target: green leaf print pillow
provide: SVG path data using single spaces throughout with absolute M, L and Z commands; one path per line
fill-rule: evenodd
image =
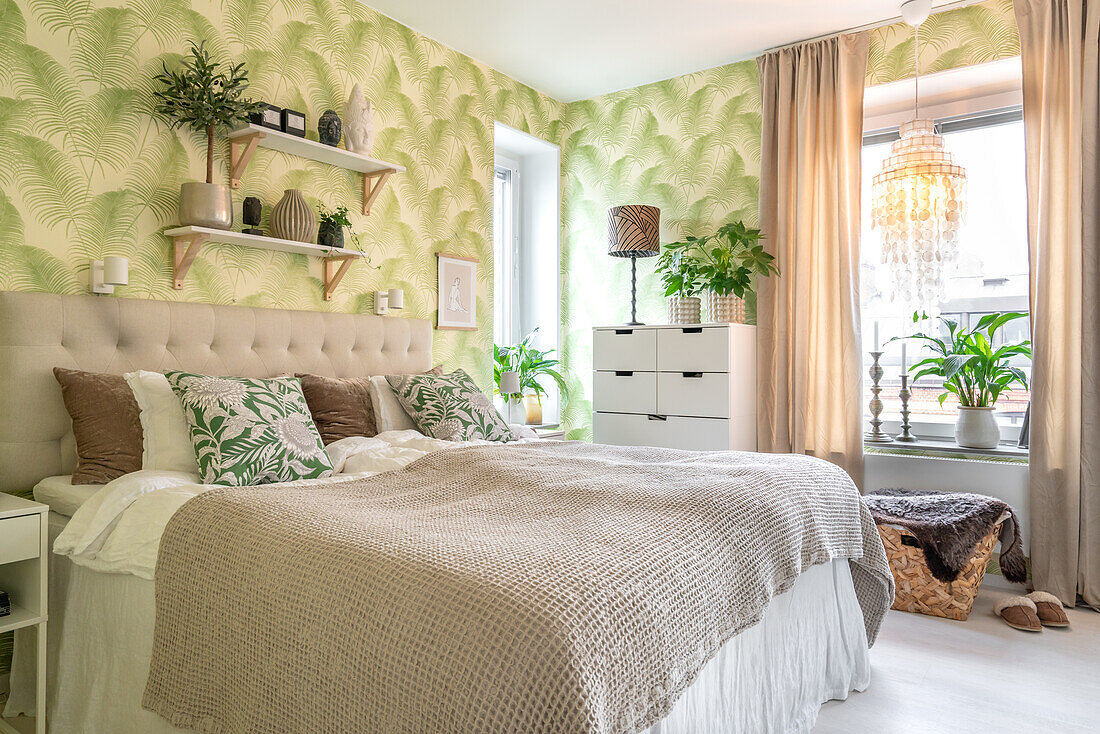
M 333 470 L 307 406 L 299 380 L 292 378 L 262 379 L 219 377 L 169 370 L 165 374 L 170 385 L 182 403 L 202 480 L 206 484 L 245 486 L 330 476 Z
M 468 374 L 461 370 L 445 375 L 416 374 L 386 376 L 388 381 L 401 405 L 423 433 L 434 438 L 452 441 L 466 441 L 478 439 L 505 442 L 511 440 L 512 434 L 506 422 L 495 408 L 490 398 L 480 391 Z

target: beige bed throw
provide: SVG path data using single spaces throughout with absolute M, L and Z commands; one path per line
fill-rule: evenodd
M 848 475 L 828 462 L 804 456 L 694 452 L 563 443 L 480 447 L 438 451 L 402 469 L 358 481 L 300 488 L 277 485 L 209 491 L 189 501 L 173 517 L 162 538 L 155 580 L 157 614 L 151 667 L 143 704 L 178 726 L 211 733 L 290 732 L 421 734 L 496 732 L 626 733 L 644 730 L 661 718 L 725 641 L 759 621 L 771 598 L 789 588 L 804 569 L 836 558 L 849 559 L 870 643 L 893 599 L 893 584 L 876 527 Z

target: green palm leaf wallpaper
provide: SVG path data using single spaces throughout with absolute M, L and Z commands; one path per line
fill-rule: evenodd
M 437 332 L 435 348 L 439 359 L 488 383 L 492 309 L 491 185 L 493 166 L 493 124 L 496 119 L 545 139 L 556 140 L 563 105 L 350 0 L 0 0 L 0 193 L 0 288 L 85 293 L 89 259 L 115 254 L 131 258 L 131 284 L 118 290 L 124 296 L 316 310 L 369 311 L 371 290 L 403 286 L 408 317 L 432 318 L 436 309 L 434 251 L 445 250 L 481 258 L 478 333 Z M 306 112 L 312 139 L 317 118 L 328 107 L 341 112 L 353 84 L 359 81 L 375 105 L 376 157 L 406 165 L 409 172 L 393 177 L 368 218 L 355 213 L 361 200 L 361 178 L 350 172 L 260 148 L 234 196 L 237 206 L 246 194 L 263 200 L 266 216 L 286 188 L 301 188 L 312 204 L 348 205 L 361 246 L 371 252 L 371 263 L 355 263 L 331 302 L 323 301 L 319 259 L 220 245 L 206 247 L 179 292 L 171 288 L 168 241 L 161 232 L 175 222 L 180 182 L 203 179 L 204 142 L 192 133 L 172 131 L 149 115 L 153 75 L 184 53 L 189 39 L 204 39 L 217 60 L 248 63 L 254 97 Z M 226 180 L 228 144 L 220 142 L 217 174 Z

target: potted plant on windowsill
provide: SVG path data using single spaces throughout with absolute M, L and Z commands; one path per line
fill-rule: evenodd
M 232 129 L 248 121 L 250 115 L 258 114 L 264 105 L 243 97 L 248 87 L 248 75 L 243 63 L 231 66 L 224 72 L 220 63 L 212 61 L 202 42 L 197 45 L 192 42 L 190 56 L 182 58 L 179 70 L 170 71 L 162 64 L 163 71 L 154 78 L 160 87 L 153 92 L 155 100 L 154 111 L 173 128 L 187 127 L 207 136 L 206 182 L 188 182 L 181 185 L 179 210 L 180 224 L 229 229 L 233 222 L 231 193 L 229 186 L 213 183 L 213 167 L 215 136 L 219 130 Z
M 691 251 L 698 239 L 694 237 L 688 237 L 686 241 L 667 245 L 659 258 L 655 269 L 665 287 L 665 294 L 668 306 L 668 318 L 670 324 L 696 324 L 701 322 L 701 299 L 696 295 L 702 290 L 702 282 L 700 270 L 700 261 Z
M 920 340 L 933 354 L 912 366 L 914 382 L 922 377 L 933 376 L 942 378 L 944 392 L 938 397 L 941 405 L 953 394 L 959 401 L 959 412 L 955 432 L 957 445 L 970 448 L 995 448 L 1000 441 L 1000 431 L 993 413 L 997 400 L 1004 391 L 1016 383 L 1027 389 L 1027 376 L 1020 368 L 1009 364 L 1012 357 L 1031 358 L 1030 341 L 1008 343 L 993 349 L 997 332 L 1009 322 L 1028 316 L 1025 312 L 990 313 L 982 317 L 971 331 L 961 328 L 957 322 L 942 317 L 938 319 L 947 329 L 947 338 L 941 338 L 920 333 L 905 338 Z M 915 312 L 912 319 L 917 323 L 927 316 Z
M 551 378 L 557 383 L 562 395 L 566 394 L 568 389 L 564 378 L 558 370 L 559 360 L 550 358 L 554 350 L 540 350 L 531 345 L 539 329 L 536 328 L 517 344 L 511 347 L 503 347 L 494 344 L 494 376 L 495 392 L 503 397 L 512 409 L 521 399 L 525 412 L 524 421 L 529 425 L 539 425 L 544 421 L 541 398 L 548 393 L 539 381 L 547 377 Z M 501 392 L 502 376 L 509 372 L 514 372 L 518 378 L 518 392 Z

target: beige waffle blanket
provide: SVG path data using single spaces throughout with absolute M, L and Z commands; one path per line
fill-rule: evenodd
M 877 530 L 850 478 L 834 465 L 808 457 L 739 453 L 705 453 L 550 442 L 540 445 L 464 447 L 430 454 L 405 468 L 357 481 L 310 487 L 275 485 L 209 491 L 190 500 L 176 513 L 163 534 L 156 573 L 156 628 L 144 705 L 178 726 L 211 733 L 439 733 L 637 732 L 658 722 L 726 640 L 760 620 L 771 598 L 789 588 L 804 569 L 836 558 L 849 558 L 870 644 L 893 597 L 893 583 Z

